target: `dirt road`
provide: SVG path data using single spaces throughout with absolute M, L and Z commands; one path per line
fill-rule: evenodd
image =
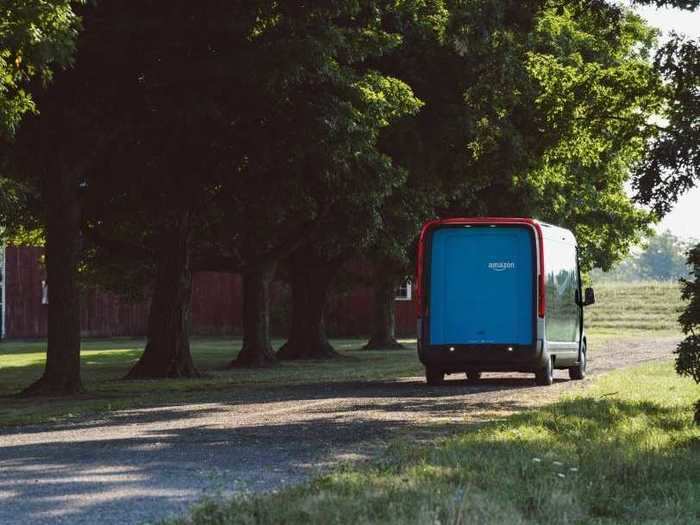
M 388 439 L 403 435 L 422 439 L 458 429 L 471 422 L 500 417 L 510 412 L 556 399 L 562 391 L 584 388 L 587 381 L 570 382 L 565 371 L 557 371 L 554 387 L 535 387 L 531 376 L 515 374 L 489 374 L 477 385 L 469 385 L 460 378 L 443 387 L 427 387 L 422 378 L 405 378 L 398 381 L 294 386 L 268 391 L 222 393 L 217 402 L 172 406 L 117 412 L 104 419 L 57 426 L 25 427 L 12 431 L 0 431 L 0 521 L 3 525 L 57 523 L 84 524 L 124 524 L 141 523 L 180 513 L 204 494 L 242 490 L 268 490 L 303 480 L 324 467 L 346 459 L 359 459 L 376 455 Z M 669 339 L 651 340 L 616 340 L 592 351 L 589 363 L 591 375 L 648 361 L 670 358 L 676 341 Z

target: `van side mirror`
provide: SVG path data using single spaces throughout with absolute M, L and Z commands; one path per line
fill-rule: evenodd
M 589 287 L 585 289 L 584 294 L 584 299 L 582 305 L 583 306 L 589 306 L 595 304 L 595 294 L 593 288 Z

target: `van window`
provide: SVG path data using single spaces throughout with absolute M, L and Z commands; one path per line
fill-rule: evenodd
M 575 301 L 575 293 L 578 287 L 578 280 L 576 250 L 573 245 L 553 240 L 547 240 L 545 247 L 546 292 L 546 337 L 548 341 L 563 342 L 574 342 L 578 340 L 579 311 Z

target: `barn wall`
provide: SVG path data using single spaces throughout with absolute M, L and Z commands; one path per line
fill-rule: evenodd
M 42 262 L 43 248 L 8 247 L 6 251 L 6 335 L 10 338 L 41 338 L 47 335 L 47 305 L 41 304 L 41 281 L 46 278 Z M 197 335 L 240 335 L 242 309 L 240 275 L 205 272 L 194 274 L 192 308 L 193 333 Z M 81 333 L 86 337 L 142 336 L 147 333 L 148 302 L 135 303 L 127 301 L 114 294 L 94 289 L 83 291 L 81 298 Z M 329 334 L 336 337 L 367 336 L 371 322 L 372 294 L 370 288 L 360 286 L 331 296 L 327 316 L 327 326 Z M 290 319 L 288 286 L 276 281 L 272 288 L 271 331 L 278 335 L 286 335 Z M 397 301 L 397 333 L 403 337 L 415 336 L 415 306 L 413 301 Z
M 332 295 L 329 301 L 326 318 L 326 324 L 328 332 L 331 337 L 368 337 L 372 326 L 373 292 L 370 287 L 358 286 L 349 291 L 339 294 Z M 396 331 L 398 337 L 409 338 L 415 337 L 416 331 L 416 304 L 414 299 L 410 301 L 395 301 L 396 313 Z
M 359 336 L 368 337 L 371 329 L 371 315 L 373 303 L 373 294 L 370 288 L 359 286 L 343 293 L 331 295 L 326 313 L 326 325 L 329 336 L 334 337 L 346 337 Z
M 192 314 L 193 332 L 199 335 L 237 335 L 241 333 L 241 316 L 242 312 L 241 295 L 241 280 L 239 275 L 208 272 L 194 274 L 193 281 Z
M 42 304 L 42 290 L 41 281 L 46 279 L 45 269 L 42 263 L 43 249 L 27 247 L 7 247 L 6 252 L 6 331 L 8 338 L 37 338 L 46 337 L 48 330 L 48 305 Z M 111 293 L 93 289 L 84 291 L 81 295 L 81 334 L 86 337 L 140 336 L 146 333 L 148 305 L 144 303 L 130 303 Z
M 396 301 L 396 329 L 398 337 L 411 338 L 415 338 L 417 325 L 416 316 L 416 309 L 415 294 L 412 301 Z
M 43 252 L 42 248 L 23 248 L 7 247 L 5 252 L 6 262 L 5 284 L 6 288 L 5 323 L 7 337 L 24 338 L 41 337 L 47 333 L 47 306 L 41 304 L 41 281 L 45 279 L 45 272 L 40 262 Z
M 134 303 L 123 299 L 114 294 L 92 289 L 83 293 L 81 297 L 81 334 L 85 337 L 110 337 L 133 336 L 144 336 L 147 331 L 147 322 L 149 305 L 145 302 Z

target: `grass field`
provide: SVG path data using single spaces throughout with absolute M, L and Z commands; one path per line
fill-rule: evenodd
M 267 389 L 282 385 L 362 380 L 388 379 L 420 374 L 423 370 L 415 354 L 415 344 L 409 342 L 406 350 L 378 351 L 361 351 L 362 339 L 332 340 L 340 355 L 339 359 L 319 361 L 285 362 L 273 368 L 258 370 L 235 369 L 227 371 L 226 366 L 238 353 L 241 343 L 240 339 L 207 338 L 194 338 L 192 342 L 193 357 L 198 368 L 204 373 L 204 377 L 196 379 L 126 381 L 122 379 L 141 354 L 145 341 L 135 339 L 89 340 L 83 341 L 82 360 L 82 375 L 86 393 L 67 399 L 38 400 L 10 397 L 41 376 L 45 357 L 45 342 L 5 342 L 0 345 L 0 426 L 65 420 L 87 414 L 97 414 L 119 409 L 158 405 L 165 403 L 214 400 L 223 391 L 229 392 L 238 389 Z M 274 340 L 275 348 L 282 344 L 283 340 Z
M 11 397 L 41 375 L 45 357 L 45 342 L 3 342 L 0 346 L 0 426 L 61 420 L 89 414 L 97 414 L 128 407 L 155 406 L 162 403 L 214 399 L 224 390 L 259 388 L 264 389 L 276 385 L 341 381 L 386 379 L 423 374 L 415 353 L 415 343 L 409 342 L 405 351 L 359 351 L 364 341 L 360 339 L 333 340 L 342 357 L 336 360 L 288 363 L 267 370 L 225 370 L 225 366 L 235 357 L 240 348 L 240 340 L 217 338 L 194 338 L 193 353 L 196 365 L 207 375 L 202 379 L 158 381 L 122 381 L 124 376 L 142 352 L 144 341 L 135 339 L 87 340 L 83 342 L 82 373 L 86 394 L 69 399 L 56 399 L 48 401 L 24 400 Z M 681 304 L 677 284 L 655 284 L 643 285 L 602 285 L 597 287 L 597 304 L 587 309 L 589 339 L 593 347 L 604 339 L 641 336 L 651 333 L 662 336 L 679 334 L 675 321 Z M 275 348 L 282 344 L 282 340 L 275 340 Z
M 211 499 L 198 506 L 192 515 L 171 524 L 264 524 L 349 523 L 420 524 L 506 523 L 513 524 L 570 523 L 615 524 L 638 523 L 671 524 L 700 523 L 700 427 L 692 424 L 691 403 L 699 394 L 696 384 L 676 376 L 670 363 L 645 365 L 632 373 L 615 372 L 598 379 L 590 389 L 548 407 L 516 415 L 497 423 L 490 423 L 426 447 L 407 441 L 395 443 L 381 461 L 365 467 L 350 466 L 306 484 L 267 495 L 240 495 L 231 500 Z
M 586 309 L 587 326 L 589 331 L 595 335 L 610 334 L 623 334 L 632 335 L 652 332 L 672 334 L 679 333 L 678 318 L 684 306 L 680 296 L 680 285 L 675 282 L 642 282 L 638 283 L 594 283 L 597 304 Z

